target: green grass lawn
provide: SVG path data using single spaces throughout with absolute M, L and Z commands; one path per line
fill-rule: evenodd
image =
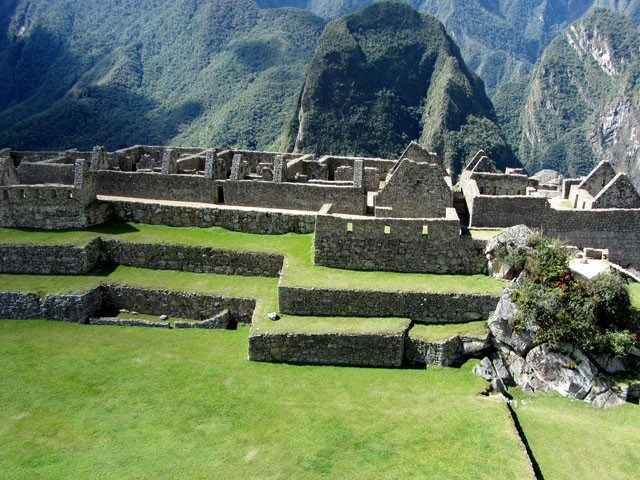
M 640 309 L 640 283 L 636 282 L 632 282 L 630 283 L 629 284 L 629 292 L 630 294 L 632 307 L 636 309 Z
M 278 333 L 313 333 L 317 334 L 332 333 L 348 334 L 353 333 L 369 333 L 402 335 L 408 328 L 411 323 L 410 319 L 386 317 L 382 318 L 362 317 L 323 317 L 282 315 L 281 319 L 274 321 L 270 320 L 263 315 L 257 315 L 251 327 L 251 334 Z
M 209 246 L 221 249 L 284 254 L 286 258 L 285 270 L 282 279 L 283 285 L 310 287 L 396 291 L 423 291 L 492 294 L 499 295 L 504 284 L 484 275 L 461 275 L 407 274 L 392 272 L 365 272 L 313 266 L 313 234 L 262 235 L 228 231 L 219 227 L 204 228 L 188 227 L 174 227 L 128 223 L 109 223 L 101 226 L 83 230 L 70 230 L 57 232 L 28 229 L 0 229 L 0 244 L 34 243 L 84 245 L 96 237 L 115 238 L 125 241 L 153 243 L 176 243 L 188 245 Z
M 259 478 L 282 479 L 497 478 L 529 478 L 524 455 L 503 403 L 476 394 L 486 386 L 484 380 L 471 374 L 472 361 L 460 368 L 378 369 L 271 364 L 247 361 L 247 328 L 236 331 L 162 330 L 129 327 L 91 326 L 57 322 L 8 320 L 0 322 L 0 361 L 2 365 L 0 404 L 0 477 L 13 480 L 86 478 L 105 479 L 198 479 Z
M 546 479 L 640 479 L 640 405 L 628 404 L 604 410 L 596 409 L 582 401 L 571 401 L 556 394 L 526 394 L 516 389 L 511 389 L 514 399 L 525 400 L 526 405 L 519 404 L 516 414 L 530 446 L 543 474 Z
M 428 325 L 417 324 L 413 326 L 409 333 L 410 337 L 435 342 L 442 342 L 454 336 L 466 336 L 480 338 L 484 338 L 489 334 L 489 329 L 486 320 L 472 322 L 448 324 Z

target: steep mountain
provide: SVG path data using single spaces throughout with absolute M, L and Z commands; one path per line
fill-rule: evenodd
M 504 86 L 494 98 L 496 108 L 505 132 L 523 164 L 531 173 L 544 168 L 553 168 L 571 176 L 587 173 L 599 160 L 609 160 L 621 171 L 630 173 L 636 185 L 640 185 L 640 33 L 629 17 L 607 9 L 593 9 L 553 41 L 542 55 L 530 77 L 516 84 Z
M 0 7 L 0 145 L 16 148 L 89 148 L 98 142 L 110 149 L 137 143 L 176 144 L 265 148 L 276 144 L 293 108 L 309 61 L 326 21 L 309 12 L 289 8 L 262 10 L 250 0 L 2 0 Z
M 395 2 L 380 2 L 329 23 L 322 34 L 307 73 L 306 82 L 295 113 L 284 137 L 284 148 L 297 151 L 397 157 L 410 140 L 417 139 L 440 154 L 456 173 L 478 148 L 486 148 L 499 165 L 513 164 L 515 160 L 502 138 L 491 102 L 486 96 L 482 81 L 466 67 L 455 44 L 447 34 L 442 24 L 433 16 L 419 13 L 409 5 Z
M 615 9 L 630 15 L 636 22 L 640 22 L 640 0 L 406 0 L 410 4 L 421 12 L 432 14 L 443 22 L 449 34 L 458 45 L 467 65 L 482 77 L 489 94 L 493 95 L 499 86 L 506 82 L 516 81 L 531 71 L 535 62 L 549 43 L 574 21 L 581 17 L 592 5 Z M 259 4 L 265 7 L 289 5 L 307 9 L 327 19 L 332 19 L 354 12 L 376 0 L 258 0 Z

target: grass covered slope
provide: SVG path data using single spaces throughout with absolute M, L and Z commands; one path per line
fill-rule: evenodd
M 288 151 L 374 156 L 396 158 L 411 140 L 417 139 L 440 154 L 447 165 L 457 172 L 479 148 L 484 148 L 500 166 L 517 163 L 503 139 L 491 103 L 485 94 L 483 82 L 466 67 L 458 49 L 438 20 L 430 15 L 422 15 L 407 4 L 392 2 L 380 2 L 329 23 L 323 32 L 308 70 L 304 90 L 285 134 L 283 146 Z
M 460 369 L 399 370 L 301 366 L 247 362 L 246 357 L 247 331 L 189 331 L 102 327 L 38 321 L 1 321 L 0 328 L 3 387 L 0 392 L 0 477 L 13 479 L 57 478 L 195 478 L 494 478 L 497 470 L 507 478 L 528 478 L 527 462 L 504 405 L 476 394 L 486 382 L 470 374 L 471 363 Z
M 18 149 L 89 149 L 98 143 L 110 150 L 136 144 L 165 144 L 203 146 L 231 146 L 264 149 L 278 141 L 304 79 L 304 72 L 325 22 L 310 12 L 292 9 L 260 10 L 252 0 L 84 0 L 80 2 L 69 0 L 6 2 L 7 22 L 1 22 L 0 59 L 0 146 Z

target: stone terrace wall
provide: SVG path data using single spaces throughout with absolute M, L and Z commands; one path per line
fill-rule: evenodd
M 484 252 L 485 242 L 460 235 L 460 225 L 458 219 L 420 219 L 360 218 L 319 214 L 316 219 L 316 231 L 314 243 L 314 261 L 316 265 L 358 270 L 377 270 L 407 272 L 477 274 L 486 272 L 487 264 Z M 390 233 L 384 233 L 387 226 Z
M 100 240 L 96 239 L 83 247 L 77 247 L 65 245 L 0 245 L 0 272 L 5 273 L 30 274 L 85 274 L 96 267 L 100 259 L 101 248 Z
M 418 323 L 457 323 L 488 318 L 497 305 L 500 297 L 488 295 L 415 292 L 395 292 L 348 290 L 341 290 L 279 286 L 279 309 L 282 313 L 296 315 L 352 316 L 367 317 L 406 317 Z
M 116 240 L 102 240 L 102 249 L 107 258 L 114 263 L 124 265 L 160 270 L 177 270 L 201 273 L 212 273 L 230 275 L 277 277 L 282 267 L 284 256 L 275 254 L 258 253 L 222 250 L 206 247 L 201 247 L 167 244 L 150 244 L 130 242 L 124 242 Z
M 310 233 L 314 231 L 315 225 L 315 214 L 309 213 L 244 209 L 237 209 L 225 207 L 221 208 L 214 206 L 209 207 L 165 205 L 132 201 L 111 201 L 115 217 L 120 220 L 139 223 L 175 226 L 189 226 L 206 227 L 219 226 L 230 230 L 263 234 Z
M 64 295 L 54 294 L 39 298 L 36 294 L 16 292 L 0 292 L 0 318 L 15 319 L 45 318 L 51 320 L 87 323 L 91 317 L 101 316 L 102 312 L 112 312 L 123 308 L 158 315 L 165 314 L 176 317 L 190 318 L 196 320 L 210 318 L 228 308 L 233 322 L 250 324 L 256 303 L 253 299 L 194 293 L 149 289 L 116 285 L 102 285 L 80 295 Z
M 0 318 L 5 319 L 27 319 L 42 318 L 42 311 L 39 297 L 35 293 L 15 292 L 0 292 Z
M 181 174 L 169 175 L 164 175 L 160 173 L 132 172 L 125 172 L 102 170 L 97 172 L 97 195 L 104 195 L 143 198 L 162 200 L 186 201 L 206 203 L 215 203 L 215 181 L 200 175 Z
M 170 316 L 202 320 L 210 318 L 226 309 L 230 312 L 232 322 L 250 324 L 256 303 L 253 299 L 234 297 L 226 297 L 215 295 L 162 290 L 156 290 L 134 287 L 110 285 L 103 287 L 103 310 L 112 309 L 123 309 L 134 310 L 149 314 L 159 315 L 166 314 Z
M 329 203 L 333 204 L 333 212 L 363 215 L 366 210 L 366 196 L 363 190 L 350 186 L 286 182 L 282 183 L 246 180 L 242 181 L 227 181 L 223 184 L 225 204 L 232 205 L 257 206 L 257 207 L 314 211 L 320 210 L 324 204 Z
M 356 335 L 334 334 L 297 334 L 275 334 L 255 335 L 249 336 L 249 360 L 256 361 L 345 365 L 387 367 L 397 367 L 402 364 L 404 349 L 404 335 L 360 334 Z

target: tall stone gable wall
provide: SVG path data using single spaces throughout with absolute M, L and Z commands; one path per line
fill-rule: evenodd
M 357 270 L 375 270 L 409 272 L 434 273 L 479 274 L 486 272 L 486 259 L 484 253 L 485 242 L 460 235 L 460 225 L 458 219 L 424 219 L 358 218 L 354 217 L 317 214 L 316 221 L 314 247 L 314 261 L 316 265 Z
M 382 207 L 393 208 L 386 216 L 401 218 L 411 218 L 420 217 L 424 218 L 445 217 L 446 209 L 453 205 L 453 195 L 450 187 L 443 178 L 441 169 L 438 165 L 413 161 L 405 158 L 398 165 L 387 182 L 375 197 L 375 208 Z M 375 216 L 379 216 L 377 210 Z

